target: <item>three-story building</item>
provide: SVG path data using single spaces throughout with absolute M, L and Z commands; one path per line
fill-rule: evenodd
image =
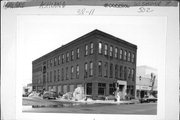
M 64 93 L 69 92 L 73 92 L 76 87 L 81 86 L 85 88 L 85 93 L 94 97 L 101 96 L 113 95 L 114 91 L 114 83 L 118 83 L 119 90 L 124 94 L 135 96 L 136 82 L 136 60 L 137 46 L 118 38 L 111 35 L 98 30 L 95 30 L 91 32 L 65 45 L 64 45 L 57 49 L 37 59 L 32 62 L 33 70 L 32 81 L 33 89 L 38 90 L 44 89 L 49 90 L 53 89 L 59 93 L 60 92 Z

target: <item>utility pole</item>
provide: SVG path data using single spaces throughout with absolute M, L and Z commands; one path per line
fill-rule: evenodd
M 150 93 L 150 95 L 152 95 L 154 86 L 155 78 L 156 80 L 156 74 L 155 76 L 152 72 L 151 74 L 151 79 L 152 83 Z

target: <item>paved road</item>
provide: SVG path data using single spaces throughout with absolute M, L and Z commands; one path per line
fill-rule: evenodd
M 28 100 L 30 99 L 23 99 L 23 112 L 27 112 L 50 113 L 77 113 L 96 114 L 133 114 L 156 115 L 157 113 L 157 105 L 156 103 L 152 103 L 134 104 L 118 105 L 106 104 L 88 104 L 84 105 L 66 104 L 63 105 L 58 103 L 59 102 L 53 102 L 48 100 L 36 99 Z M 32 107 L 32 104 L 36 106 Z

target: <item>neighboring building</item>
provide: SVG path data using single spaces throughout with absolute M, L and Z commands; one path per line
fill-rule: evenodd
M 27 84 L 27 86 L 23 86 L 23 94 L 32 92 L 32 83 L 28 83 L 30 84 Z
M 33 89 L 38 90 L 44 89 L 49 90 L 53 89 L 59 93 L 60 92 L 64 93 L 68 92 L 72 92 L 76 87 L 81 86 L 85 88 L 85 93 L 94 97 L 96 97 L 100 95 L 104 96 L 108 95 L 112 95 L 114 91 L 114 83 L 118 81 L 120 90 L 123 92 L 123 95 L 127 94 L 131 95 L 135 98 L 136 76 L 136 56 L 137 46 L 120 39 L 108 34 L 98 30 L 95 30 L 63 46 L 37 59 L 32 62 L 33 74 L 32 78 Z
M 157 69 L 149 67 L 150 66 L 138 66 L 137 68 L 136 83 L 136 92 L 137 98 L 142 98 L 146 95 L 150 95 L 150 91 L 152 90 L 152 94 L 155 96 L 157 96 L 157 80 L 158 78 L 157 73 Z M 155 76 L 154 83 L 153 82 L 152 75 Z M 152 88 L 153 85 L 153 90 Z

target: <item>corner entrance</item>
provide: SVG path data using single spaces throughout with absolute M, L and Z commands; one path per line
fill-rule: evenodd
M 121 91 L 121 98 L 124 99 L 125 99 L 126 92 L 127 86 L 127 81 L 125 81 L 117 80 L 117 88 L 118 86 L 120 93 Z

